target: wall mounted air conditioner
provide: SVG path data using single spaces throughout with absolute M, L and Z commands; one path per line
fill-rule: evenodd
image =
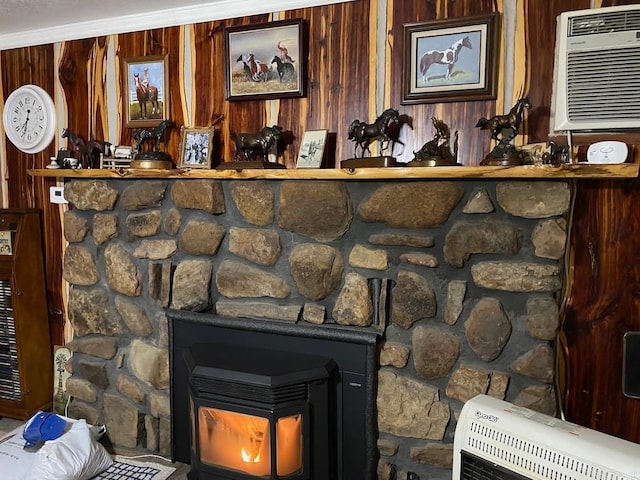
M 629 5 L 568 12 L 558 15 L 557 25 L 552 108 L 553 131 L 625 130 L 640 128 L 640 5 Z
M 478 480 L 518 480 L 522 479 L 543 480 L 625 480 L 640 479 L 640 445 L 595 431 L 484 395 L 478 395 L 464 405 L 455 431 L 454 448 L 453 479 Z

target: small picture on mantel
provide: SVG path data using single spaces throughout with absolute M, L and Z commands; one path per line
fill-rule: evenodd
M 306 131 L 303 137 L 298 156 L 296 167 L 299 168 L 320 168 L 322 163 L 323 155 L 328 131 L 324 129 L 322 130 L 314 130 Z

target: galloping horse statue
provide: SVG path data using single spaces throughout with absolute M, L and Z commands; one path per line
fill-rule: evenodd
M 524 108 L 531 108 L 531 104 L 529 100 L 528 96 L 519 99 L 507 114 L 495 116 L 489 119 L 483 117 L 477 122 L 476 126 L 483 130 L 487 129 L 491 131 L 491 138 L 505 145 L 509 143 L 517 136 L 523 117 Z
M 264 162 L 268 161 L 268 155 L 273 145 L 277 143 L 282 132 L 282 128 L 276 125 L 269 127 L 265 127 L 256 133 L 240 133 L 235 135 L 235 144 L 236 148 L 233 160 L 236 161 L 241 153 L 245 161 L 250 159 L 257 151 L 261 152 Z
M 150 85 L 147 87 L 143 86 L 142 81 L 138 73 L 133 75 L 137 98 L 140 108 L 141 119 L 147 119 L 147 102 L 151 102 L 152 108 L 151 116 L 160 113 L 158 99 L 158 91 L 157 87 Z
M 384 151 L 388 147 L 391 140 L 388 133 L 389 125 L 400 123 L 400 116 L 397 110 L 389 108 L 382 113 L 372 124 L 367 124 L 358 120 L 354 120 L 350 125 L 348 131 L 348 139 L 355 141 L 354 157 L 358 158 L 358 146 L 360 149 L 363 158 L 366 152 L 370 153 L 369 145 L 375 140 L 379 139 L 381 143 L 381 150 Z
M 458 61 L 460 50 L 464 47 L 472 49 L 472 45 L 468 35 L 457 41 L 448 48 L 442 51 L 438 50 L 431 50 L 423 54 L 420 60 L 420 70 L 423 82 L 427 84 L 427 72 L 433 64 L 440 64 L 448 66 L 445 76 L 445 80 L 450 80 L 452 75 L 453 69 L 456 62 Z

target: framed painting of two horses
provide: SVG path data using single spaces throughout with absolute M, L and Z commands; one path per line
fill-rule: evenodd
M 499 51 L 499 13 L 424 22 L 404 24 L 404 44 L 402 78 L 402 104 L 435 103 L 496 99 L 498 55 Z
M 168 119 L 169 91 L 167 55 L 154 55 L 152 56 L 132 57 L 124 58 L 122 72 L 124 83 L 125 126 L 129 128 L 150 127 L 155 127 L 162 121 Z
M 225 31 L 225 67 L 226 99 L 230 101 L 295 97 L 304 97 L 306 86 L 306 66 L 305 23 L 301 18 L 259 24 L 227 27 Z

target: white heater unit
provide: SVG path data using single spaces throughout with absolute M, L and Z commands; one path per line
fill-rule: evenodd
M 567 12 L 558 15 L 557 25 L 552 108 L 553 127 L 554 131 L 626 130 L 640 128 L 640 5 L 628 5 Z
M 625 480 L 640 479 L 640 445 L 592 430 L 484 395 L 478 395 L 464 405 L 456 428 L 454 446 L 453 479 L 484 480 L 549 480 Z

